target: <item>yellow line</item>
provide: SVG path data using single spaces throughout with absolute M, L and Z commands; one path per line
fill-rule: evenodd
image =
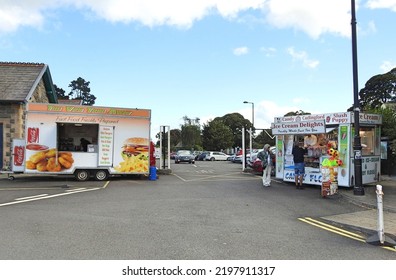
M 363 239 L 358 238 L 344 233 L 330 228 L 326 226 L 323 226 L 312 222 L 303 218 L 298 218 L 299 220 L 312 225 L 323 229 L 340 235 L 346 237 L 348 237 L 352 239 L 366 243 L 367 242 Z
M 348 234 L 352 236 L 354 236 L 358 238 L 363 238 L 361 239 L 365 238 L 362 236 L 349 231 L 347 231 L 343 229 L 333 226 L 332 225 L 321 222 L 308 217 L 305 217 L 305 219 L 327 227 L 330 228 L 337 230 L 344 233 Z
M 384 246 L 381 247 L 384 249 L 386 249 L 391 251 L 396 252 L 396 249 L 392 247 Z

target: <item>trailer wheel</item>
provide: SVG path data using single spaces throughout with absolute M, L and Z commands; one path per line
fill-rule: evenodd
M 95 180 L 99 181 L 103 181 L 107 179 L 109 175 L 107 171 L 105 170 L 97 170 L 95 174 Z
M 86 181 L 90 178 L 90 174 L 88 170 L 76 170 L 74 174 L 75 178 L 79 181 Z

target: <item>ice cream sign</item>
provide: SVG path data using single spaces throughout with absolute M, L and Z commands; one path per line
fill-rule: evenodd
M 324 121 L 302 121 L 298 122 L 276 123 L 272 123 L 272 134 L 277 135 L 284 134 L 282 135 L 293 134 L 314 134 L 325 133 L 325 125 Z

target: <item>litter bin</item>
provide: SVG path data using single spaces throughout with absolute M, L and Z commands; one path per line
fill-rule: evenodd
M 155 181 L 157 178 L 156 172 L 157 170 L 156 166 L 151 166 L 150 169 L 149 176 L 149 180 Z

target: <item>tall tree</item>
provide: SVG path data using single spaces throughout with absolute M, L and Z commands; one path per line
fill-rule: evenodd
M 311 115 L 311 113 L 305 112 L 301 110 L 297 110 L 299 111 L 293 111 L 295 112 L 292 111 L 285 114 L 284 116 L 290 116 L 305 115 Z
M 231 128 L 223 122 L 219 117 L 214 120 L 210 121 L 206 124 L 203 125 L 202 140 L 203 138 L 203 145 L 206 150 L 210 150 L 217 151 L 229 148 L 231 148 L 233 143 L 233 134 Z
M 359 91 L 359 104 L 361 108 L 379 108 L 383 104 L 396 101 L 396 68 L 393 68 L 392 70 L 384 74 L 376 75 L 369 79 L 366 83 L 364 88 Z
M 65 90 L 61 88 L 60 88 L 55 84 L 54 83 L 55 92 L 59 100 L 60 99 L 69 99 L 69 97 L 65 95 Z
M 233 140 L 232 147 L 241 147 L 242 145 L 242 126 L 243 128 L 244 126 L 247 131 L 251 126 L 252 128 L 252 123 L 248 120 L 244 118 L 241 114 L 237 113 L 229 113 L 231 114 L 227 114 L 222 117 L 218 117 L 213 120 L 218 120 L 222 121 L 224 125 L 228 126 L 231 130 L 233 136 Z
M 86 80 L 80 77 L 70 82 L 69 86 L 71 89 L 70 93 L 68 94 L 71 99 L 78 99 L 82 100 L 82 104 L 85 105 L 94 105 L 95 103 L 96 97 L 89 92 L 91 91 L 89 86 L 90 82 L 84 81 Z
M 187 117 L 188 116 L 184 116 L 183 119 L 185 123 L 181 127 L 181 138 L 183 147 L 191 149 L 195 149 L 202 146 L 201 129 L 200 130 L 199 118 L 192 119 Z

